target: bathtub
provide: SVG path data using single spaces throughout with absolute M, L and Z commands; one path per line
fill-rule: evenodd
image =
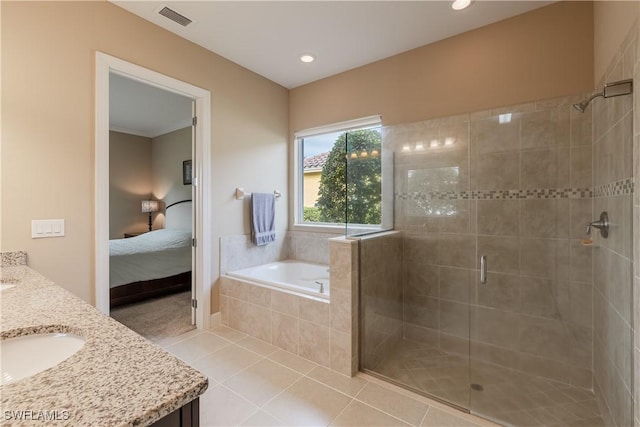
M 260 286 L 296 294 L 300 294 L 322 299 L 329 300 L 330 290 L 329 271 L 329 267 L 325 265 L 310 263 L 294 260 L 279 261 L 226 273 L 229 277 L 246 281 L 252 284 Z

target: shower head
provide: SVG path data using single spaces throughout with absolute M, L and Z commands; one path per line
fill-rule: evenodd
M 579 103 L 573 104 L 573 107 L 577 110 L 582 113 L 584 113 L 587 107 L 591 102 L 594 99 L 601 96 L 605 96 L 603 92 L 601 92 L 593 95 L 589 98 L 586 100 Z
M 585 100 L 581 103 L 573 104 L 573 107 L 578 111 L 582 113 L 584 113 L 585 110 L 588 104 Z
M 582 113 L 584 113 L 587 107 L 594 98 L 601 97 L 608 98 L 623 95 L 627 95 L 632 93 L 633 89 L 633 82 L 631 78 L 627 80 L 619 81 L 605 84 L 603 91 L 592 95 L 591 97 L 584 101 L 573 105 L 575 109 Z

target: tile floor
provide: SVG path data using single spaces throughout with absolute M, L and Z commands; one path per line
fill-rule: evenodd
M 497 426 L 490 422 L 461 412 L 363 374 L 350 378 L 225 326 L 205 331 L 192 331 L 183 335 L 158 342 L 159 345 L 207 375 L 209 379 L 208 391 L 200 397 L 201 426 L 454 426 Z
M 498 420 L 507 425 L 522 426 L 553 426 L 604 427 L 593 392 L 561 383 L 552 381 L 517 371 L 500 368 L 490 364 L 474 361 L 470 369 L 468 357 L 451 354 L 419 343 L 403 340 L 394 345 L 394 351 L 378 366 L 371 370 L 410 387 L 464 407 L 471 407 L 474 413 Z M 482 385 L 482 391 L 471 390 L 469 386 L 469 377 L 471 382 Z

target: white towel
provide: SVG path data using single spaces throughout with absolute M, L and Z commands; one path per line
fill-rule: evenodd
M 251 215 L 252 229 L 252 240 L 255 245 L 262 246 L 275 241 L 275 195 L 272 193 L 252 193 L 251 205 L 252 209 Z

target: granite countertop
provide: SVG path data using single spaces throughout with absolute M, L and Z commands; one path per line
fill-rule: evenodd
M 25 265 L 15 265 L 14 259 L 7 258 L 5 252 L 0 273 L 2 283 L 16 283 L 15 287 L 1 291 L 0 338 L 4 339 L 33 333 L 56 332 L 69 332 L 82 337 L 87 341 L 79 351 L 58 365 L 30 377 L 0 387 L 1 425 L 120 426 L 144 426 L 149 425 L 198 397 L 207 389 L 208 381 L 204 375 L 52 282 Z M 8 411 L 59 411 L 59 421 L 14 421 Z

